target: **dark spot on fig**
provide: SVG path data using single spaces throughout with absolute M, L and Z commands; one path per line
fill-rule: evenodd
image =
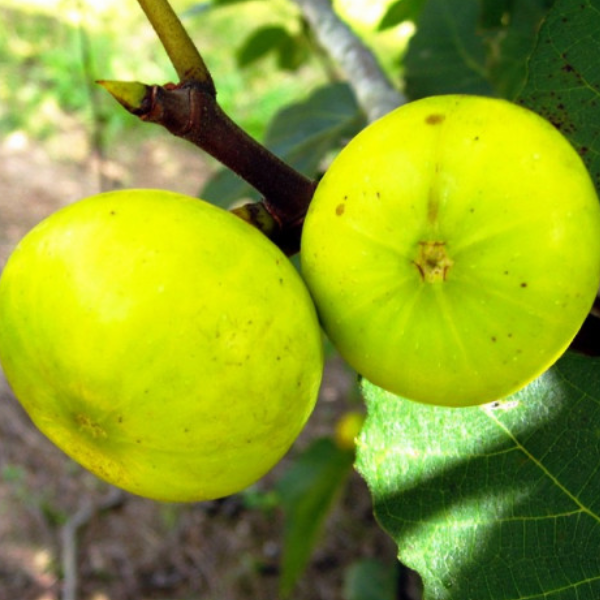
M 442 123 L 445 119 L 445 115 L 441 114 L 431 114 L 426 117 L 425 121 L 427 124 L 434 125 Z
M 526 288 L 528 284 L 526 282 L 522 282 L 520 285 L 521 288 Z
M 336 208 L 336 215 L 340 216 L 344 213 L 345 209 L 345 205 L 343 204 L 339 204 Z
M 493 337 L 492 335 L 491 340 L 494 344 L 497 340 L 498 339 L 494 336 Z

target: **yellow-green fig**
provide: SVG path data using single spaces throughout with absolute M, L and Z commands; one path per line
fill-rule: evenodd
M 199 501 L 235 493 L 259 479 L 280 460 L 303 428 L 316 402 L 323 366 L 321 335 L 313 304 L 300 276 L 283 253 L 257 230 L 231 213 L 196 199 L 160 190 L 125 190 L 93 196 L 62 209 L 35 227 L 17 246 L 0 278 L 0 360 L 11 387 L 37 427 L 67 454 L 104 480 L 139 495 L 166 501 Z
M 520 389 L 554 363 L 576 335 L 590 309 L 600 283 L 600 207 L 594 186 L 578 153 L 551 124 L 533 112 L 505 100 L 449 94 L 408 103 L 367 127 L 340 152 L 319 184 L 305 222 L 302 239 L 302 271 L 317 306 L 324 329 L 347 362 L 372 382 L 398 395 L 427 403 L 456 406 L 472 405 L 500 399 Z

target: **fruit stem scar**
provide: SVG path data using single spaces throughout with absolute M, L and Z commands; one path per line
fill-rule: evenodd
M 448 272 L 454 263 L 447 253 L 446 248 L 446 243 L 441 241 L 421 241 L 419 244 L 419 250 L 417 258 L 412 262 L 418 270 L 423 281 L 430 283 L 441 282 L 446 281 Z
M 107 434 L 105 430 L 97 423 L 87 416 L 82 414 L 75 415 L 75 419 L 81 431 L 87 434 L 96 439 L 101 438 L 106 438 Z

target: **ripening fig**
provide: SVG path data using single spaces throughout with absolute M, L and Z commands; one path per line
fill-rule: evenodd
M 103 479 L 136 494 L 164 501 L 199 501 L 235 493 L 259 479 L 285 454 L 307 421 L 317 398 L 323 363 L 321 336 L 313 303 L 298 273 L 279 249 L 253 227 L 230 213 L 197 199 L 160 190 L 123 190 L 90 197 L 56 212 L 28 233 L 11 255 L 0 281 L 0 361 L 14 393 L 39 429 L 71 457 Z
M 567 348 L 589 312 L 600 283 L 600 205 L 591 179 L 578 153 L 551 124 L 533 112 L 501 99 L 451 95 L 423 99 L 403 106 L 367 127 L 340 152 L 319 184 L 305 222 L 302 239 L 302 271 L 317 306 L 324 329 L 348 363 L 373 383 L 398 395 L 427 403 L 455 406 L 474 405 L 499 399 L 520 389 L 552 365 Z

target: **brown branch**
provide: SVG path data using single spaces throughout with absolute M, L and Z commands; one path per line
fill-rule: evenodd
M 200 54 L 167 0 L 138 0 L 166 50 L 180 78 L 179 84 L 147 86 L 137 82 L 99 81 L 130 113 L 146 121 L 162 125 L 174 135 L 195 144 L 242 178 L 263 195 L 264 199 L 259 205 L 247 210 L 236 210 L 235 214 L 256 226 L 289 255 L 299 251 L 302 224 L 317 183 L 302 175 L 255 140 L 242 129 L 221 109 L 216 100 L 216 91 L 211 75 Z
M 162 125 L 174 135 L 195 144 L 241 177 L 264 196 L 263 203 L 274 222 L 265 227 L 264 212 L 235 213 L 243 218 L 259 215 L 261 219 L 252 222 L 290 255 L 298 251 L 301 226 L 317 184 L 294 169 L 255 140 L 230 119 L 217 103 L 215 95 L 201 84 L 191 81 L 179 85 L 145 86 L 139 83 L 109 82 L 99 82 L 130 112 L 145 121 Z

